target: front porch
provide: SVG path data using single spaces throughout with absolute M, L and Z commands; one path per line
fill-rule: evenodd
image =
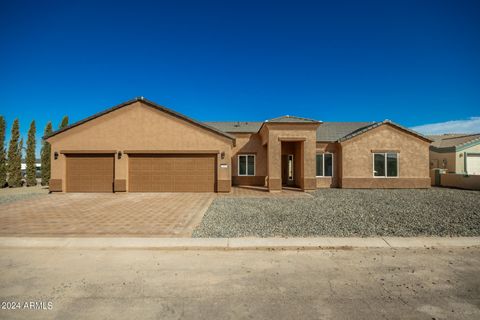
M 268 187 L 264 186 L 236 185 L 238 186 L 232 186 L 230 193 L 221 193 L 217 194 L 217 197 L 226 198 L 285 198 L 312 198 L 313 196 L 309 193 L 303 192 L 303 190 L 298 188 L 288 187 L 284 187 L 280 190 L 276 192 L 269 192 Z
M 316 153 L 316 129 L 319 123 L 269 123 L 261 130 L 262 140 L 267 148 L 267 187 L 270 192 L 277 192 L 287 188 L 297 188 L 303 191 L 311 191 L 316 189 L 315 161 Z

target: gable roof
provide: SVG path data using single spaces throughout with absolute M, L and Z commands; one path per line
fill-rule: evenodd
M 262 122 L 203 122 L 208 125 L 224 132 L 237 133 L 257 133 L 262 125 L 264 123 Z
M 358 130 L 366 127 L 375 123 L 376 122 L 323 122 L 317 130 L 317 141 L 334 142 Z
M 356 135 L 361 134 L 374 125 L 378 126 L 386 122 L 322 122 L 320 126 L 317 128 L 316 139 L 319 142 L 334 142 L 346 140 Z M 257 133 L 265 122 L 257 122 L 253 121 L 251 122 L 206 122 L 204 123 L 217 129 L 229 133 Z M 417 135 L 419 134 L 387 120 L 387 122 Z
M 468 144 L 477 142 L 480 143 L 480 133 L 475 134 L 449 134 L 433 136 L 430 137 L 434 140 L 431 145 L 433 149 L 453 148 L 457 148 L 462 147 Z
M 142 97 L 136 97 L 136 98 L 110 108 L 74 123 L 62 129 L 57 130 L 48 135 L 44 136 L 43 139 L 47 139 L 75 127 L 138 101 L 183 120 L 235 141 L 235 137 L 228 133 L 258 133 L 262 126 L 266 123 L 301 123 L 322 124 L 317 128 L 316 137 L 316 141 L 333 142 L 343 142 L 379 126 L 383 124 L 390 124 L 421 138 L 430 142 L 433 140 L 414 131 L 387 120 L 380 122 L 322 122 L 317 120 L 287 115 L 260 122 L 256 121 L 250 122 L 202 122 L 195 120 L 175 111 L 155 103 Z M 480 143 L 480 134 L 468 135 L 460 138 L 473 137 L 462 144 L 466 144 L 478 139 Z M 454 138 L 458 138 L 456 134 Z
M 363 128 L 361 128 L 353 132 L 338 140 L 339 142 L 343 142 L 347 140 L 351 139 L 366 132 L 378 127 L 384 124 L 389 124 L 400 129 L 405 131 L 411 134 L 429 142 L 433 141 L 429 138 L 417 132 L 410 129 L 406 128 L 387 119 L 381 122 L 376 122 Z
M 299 117 L 295 116 L 285 115 L 286 116 L 282 116 L 270 119 L 265 121 L 265 122 L 272 123 L 317 123 L 322 122 L 317 120 Z
M 225 132 L 218 129 L 195 120 L 175 111 L 165 107 L 157 104 L 143 97 L 137 97 L 133 99 L 110 108 L 79 121 L 72 124 L 64 128 L 55 131 L 50 134 L 43 137 L 43 139 L 47 139 L 51 137 L 83 124 L 87 122 L 119 109 L 123 107 L 127 106 L 138 101 L 140 101 L 160 111 L 162 111 L 178 118 L 208 130 L 216 134 L 223 136 L 232 140 L 235 140 L 235 137 Z

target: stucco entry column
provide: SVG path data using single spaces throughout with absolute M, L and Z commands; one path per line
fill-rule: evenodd
M 281 142 L 277 139 L 270 139 L 267 147 L 268 153 L 267 151 L 268 163 L 268 187 L 269 191 L 279 191 L 282 189 L 281 170 Z
M 302 179 L 303 183 L 302 190 L 307 191 L 316 190 L 316 140 L 309 137 L 303 142 L 302 147 L 303 158 L 302 165 L 303 176 Z

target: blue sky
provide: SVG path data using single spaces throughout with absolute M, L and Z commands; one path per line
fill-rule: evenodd
M 142 96 L 199 120 L 232 120 L 259 121 L 285 114 L 296 115 L 327 121 L 379 121 L 387 118 L 409 127 L 437 123 L 436 130 L 480 131 L 480 1 L 273 1 L 269 2 L 255 1 L 96 1 L 0 1 L 0 113 L 7 118 L 9 131 L 14 118 L 20 118 L 22 133 L 26 135 L 31 120 L 36 119 L 39 134 L 50 119 L 56 128 L 65 114 L 75 121 L 136 96 Z M 447 125 L 452 121 L 456 121 L 453 129 Z

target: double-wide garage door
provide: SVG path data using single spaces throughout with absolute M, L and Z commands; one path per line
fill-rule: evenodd
M 215 155 L 167 154 L 129 154 L 129 192 L 215 192 Z
M 113 192 L 114 172 L 114 159 L 113 154 L 70 154 L 66 156 L 66 192 Z
M 215 192 L 215 155 L 191 154 L 180 155 L 166 154 L 129 154 L 129 192 Z M 66 192 L 113 192 L 114 176 L 114 154 L 68 154 L 66 160 Z

